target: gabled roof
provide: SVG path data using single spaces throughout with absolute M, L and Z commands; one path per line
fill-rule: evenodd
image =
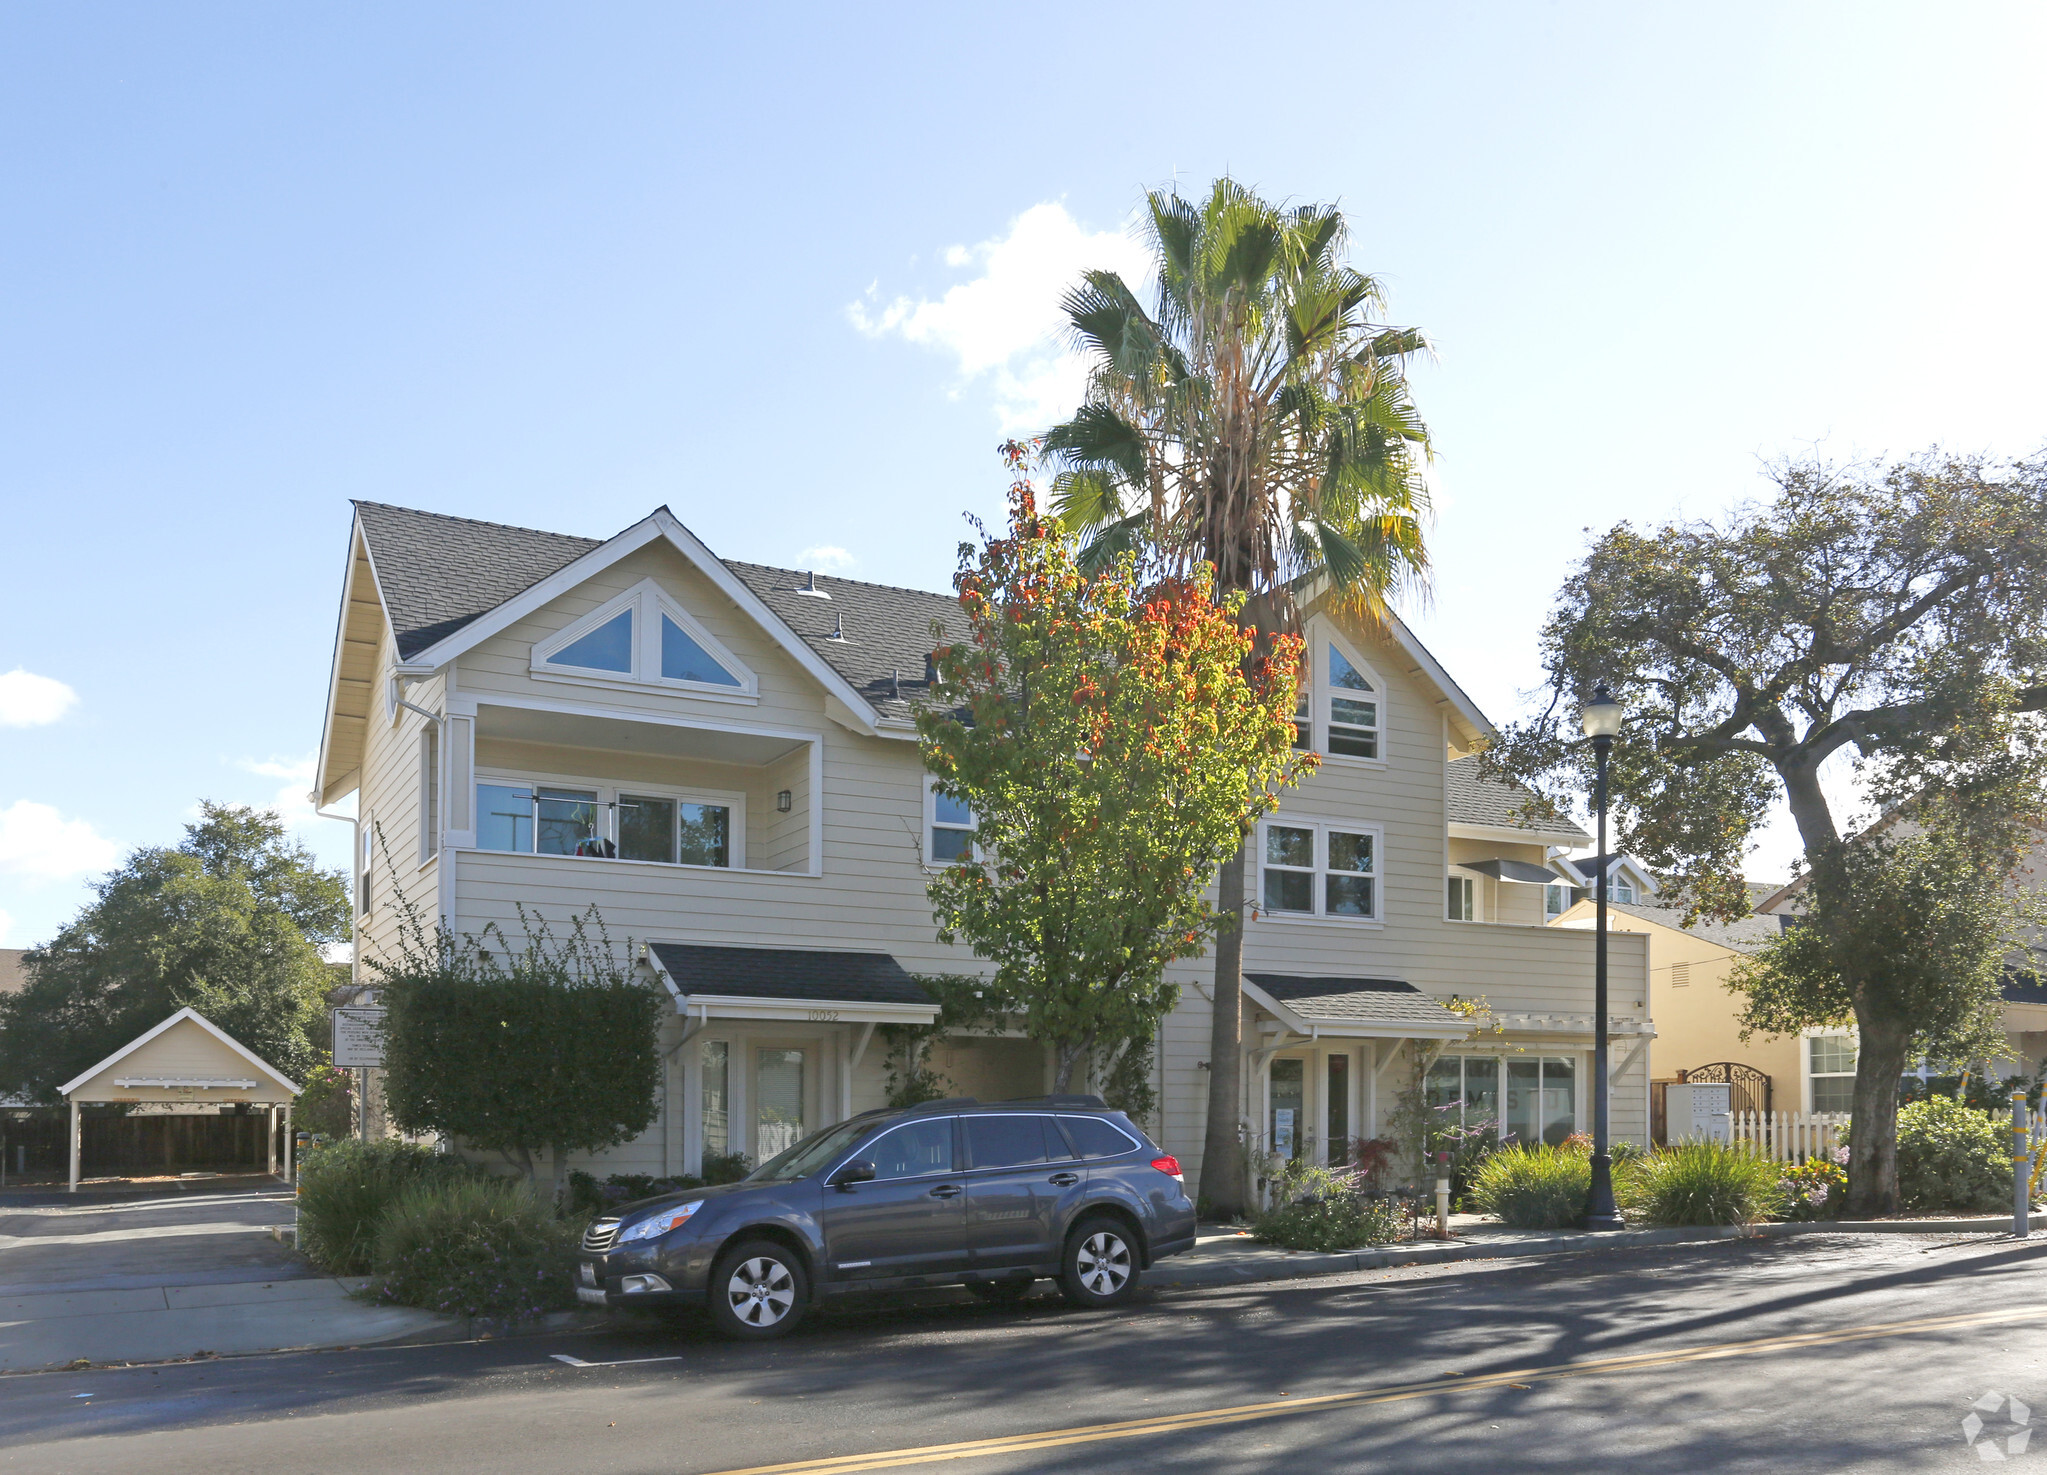
M 650 538 L 596 540 L 358 501 L 356 506 L 401 660 L 440 663 L 463 646 L 462 633 L 531 592 L 547 583 L 614 543 L 622 555 Z M 713 565 L 765 614 L 770 635 L 792 642 L 846 685 L 842 695 L 867 704 L 879 718 L 909 719 L 912 698 L 922 692 L 934 618 L 958 635 L 965 625 L 953 596 L 824 576 L 766 566 L 719 559 L 661 508 L 651 520 L 685 541 L 684 553 Z
M 1608 901 L 1611 910 L 1716 944 L 1738 953 L 1751 953 L 1781 934 L 1783 923 L 1776 915 L 1754 913 L 1728 923 L 1702 919 L 1689 928 L 1683 925 L 1684 905 L 1628 904 Z M 1594 903 L 1587 897 L 1579 906 L 1590 907 Z M 1566 922 L 1558 924 L 1576 928 L 1581 924 Z
M 300 1093 L 301 1087 L 190 1006 L 179 1010 L 148 1031 L 58 1088 L 60 1094 L 67 1095 L 118 1063 L 134 1054 L 182 1022 L 190 1022 L 203 1030 L 259 1074 L 284 1087 L 293 1097 Z
M 1446 770 L 1446 806 L 1448 823 L 1492 830 L 1515 830 L 1527 832 L 1529 842 L 1580 843 L 1593 839 L 1568 818 L 1538 818 L 1527 812 L 1537 797 L 1524 786 L 1481 774 L 1479 757 L 1469 756 L 1448 762 Z

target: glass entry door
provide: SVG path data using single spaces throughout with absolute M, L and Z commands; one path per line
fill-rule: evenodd
M 1269 1064 L 1269 1142 L 1271 1151 L 1282 1158 L 1297 1159 L 1303 1155 L 1306 1122 L 1305 1077 L 1305 1061 L 1298 1058 L 1275 1058 Z
M 802 1049 L 760 1047 L 756 1051 L 755 1110 L 756 1162 L 765 1162 L 795 1144 L 808 1134 L 805 1123 L 805 1078 L 806 1052 Z

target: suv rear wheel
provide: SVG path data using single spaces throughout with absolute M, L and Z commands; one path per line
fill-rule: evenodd
M 1060 1287 L 1066 1299 L 1076 1307 L 1105 1308 L 1123 1303 L 1136 1288 L 1139 1267 L 1137 1248 L 1126 1225 L 1106 1215 L 1086 1218 L 1070 1232 L 1061 1262 Z
M 709 1308 L 714 1325 L 721 1334 L 737 1341 L 764 1341 L 785 1335 L 801 1322 L 809 1306 L 809 1286 L 801 1259 L 784 1245 L 767 1239 L 744 1242 L 726 1251 L 713 1267 L 709 1282 Z

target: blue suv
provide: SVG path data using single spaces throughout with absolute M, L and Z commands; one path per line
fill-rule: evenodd
M 757 1168 L 742 1182 L 646 1199 L 588 1226 L 576 1275 L 579 1299 L 601 1306 L 706 1306 L 718 1331 L 739 1340 L 766 1340 L 792 1331 L 816 1300 L 851 1293 L 962 1284 L 988 1300 L 1018 1300 L 1039 1277 L 1056 1277 L 1067 1300 L 1082 1307 L 1116 1306 L 1133 1292 L 1146 1265 L 1194 1246 L 1195 1216 L 1177 1160 L 1159 1150 L 1131 1120 L 1090 1095 L 989 1103 L 960 1098 L 866 1113 L 814 1134 Z

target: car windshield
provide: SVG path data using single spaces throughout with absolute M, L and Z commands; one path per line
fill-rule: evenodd
M 810 1176 L 821 1169 L 853 1142 L 876 1125 L 870 1121 L 855 1121 L 827 1128 L 799 1142 L 755 1169 L 744 1181 L 749 1183 L 762 1182 L 793 1181 Z

